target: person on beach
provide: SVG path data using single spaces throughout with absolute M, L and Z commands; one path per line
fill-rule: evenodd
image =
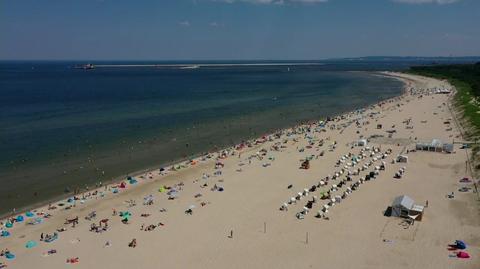
M 74 257 L 76 258 L 68 258 L 66 261 L 66 263 L 78 263 L 79 261 L 79 257 Z
M 6 256 L 6 255 L 10 253 L 9 249 L 7 248 L 3 250 L 0 252 L 0 257 Z
M 130 247 L 135 248 L 137 244 L 137 242 L 135 238 L 133 239 L 132 240 L 128 245 Z

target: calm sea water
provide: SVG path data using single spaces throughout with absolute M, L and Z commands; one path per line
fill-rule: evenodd
M 399 81 L 366 72 L 346 72 L 350 68 L 336 65 L 318 66 L 262 66 L 204 67 L 193 69 L 143 67 L 117 68 L 97 68 L 93 70 L 72 69 L 73 63 L 63 62 L 1 62 L 0 67 L 0 201 L 0 214 L 18 208 L 61 195 L 67 186 L 72 190 L 79 187 L 91 186 L 100 181 L 105 182 L 148 167 L 159 167 L 163 164 L 237 142 L 306 120 L 316 119 L 353 109 L 400 94 L 402 85 Z

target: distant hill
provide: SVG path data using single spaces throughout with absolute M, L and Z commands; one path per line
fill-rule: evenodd
M 453 57 L 429 57 L 407 56 L 368 56 L 364 57 L 342 58 L 335 58 L 323 60 L 326 61 L 339 62 L 343 61 L 348 62 L 403 62 L 410 63 L 433 64 L 460 63 L 473 63 L 480 62 L 480 56 Z

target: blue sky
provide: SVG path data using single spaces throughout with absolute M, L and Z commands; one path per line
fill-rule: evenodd
M 480 0 L 144 0 L 140 1 L 128 0 L 30 0 L 0 0 L 0 59 L 70 59 L 167 60 L 190 59 L 321 59 L 326 58 L 385 55 L 406 56 L 465 56 L 480 55 Z

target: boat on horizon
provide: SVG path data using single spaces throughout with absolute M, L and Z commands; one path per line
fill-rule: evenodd
M 95 69 L 95 66 L 94 65 L 89 63 L 89 64 L 80 65 L 76 65 L 75 64 L 74 69 L 79 69 L 90 70 Z

